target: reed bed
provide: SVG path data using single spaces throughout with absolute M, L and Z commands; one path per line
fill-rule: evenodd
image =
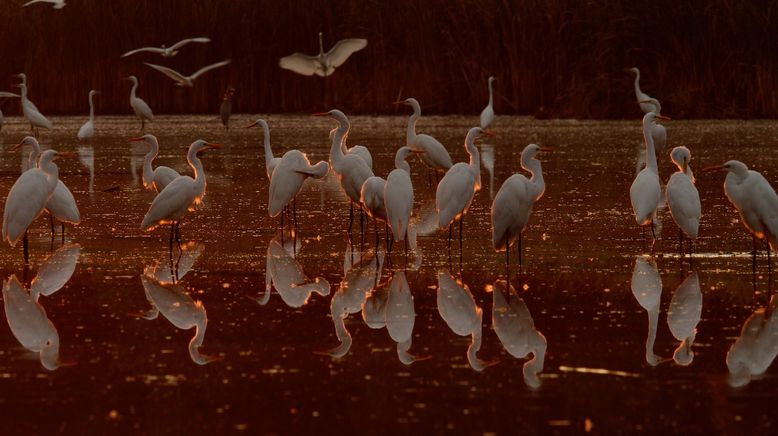
M 30 97 L 46 114 L 86 114 L 88 89 L 101 89 L 98 106 L 100 113 L 130 113 L 128 98 L 130 84 L 120 79 L 134 73 L 141 81 L 139 93 L 157 113 L 207 113 L 217 111 L 222 92 L 230 84 L 238 89 L 234 107 L 241 112 L 309 112 L 337 106 L 351 113 L 380 114 L 399 112 L 391 103 L 399 96 L 414 96 L 420 100 L 425 113 L 477 114 L 487 101 L 486 77 L 495 74 L 496 113 L 579 118 L 620 118 L 640 116 L 626 67 L 639 66 L 643 91 L 662 100 L 664 114 L 689 118 L 772 118 L 778 115 L 777 2 L 724 0 L 712 2 L 656 0 L 650 2 L 549 0 L 397 0 L 389 2 L 366 0 L 125 0 L 73 0 L 61 11 L 40 4 L 22 9 L 20 0 L 1 1 L 0 7 L 0 89 L 7 89 L 15 81 L 8 76 L 23 71 L 29 75 Z M 278 58 L 296 51 L 318 53 L 317 31 L 324 32 L 326 50 L 339 38 L 366 37 L 370 44 L 328 78 L 304 77 L 278 68 Z M 143 65 L 143 61 L 167 65 L 187 75 L 203 65 L 226 58 L 234 59 L 229 67 L 203 75 L 192 89 L 179 89 L 167 78 Z M 123 52 L 142 46 L 158 46 L 201 34 L 212 37 L 212 44 L 191 44 L 170 60 L 149 53 L 120 59 Z M 14 105 L 4 104 L 4 111 L 12 113 Z

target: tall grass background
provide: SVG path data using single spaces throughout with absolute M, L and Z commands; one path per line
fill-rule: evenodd
M 495 75 L 495 105 L 497 113 L 586 118 L 619 118 L 639 116 L 630 75 L 622 70 L 635 65 L 641 69 L 643 91 L 662 100 L 664 114 L 689 118 L 770 118 L 778 116 L 778 4 L 774 1 L 723 1 L 654 0 L 649 2 L 580 0 L 394 0 L 70 0 L 62 11 L 40 4 L 22 8 L 23 0 L 0 1 L 0 90 L 10 90 L 14 73 L 27 72 L 31 98 L 47 114 L 86 113 L 88 89 L 102 90 L 98 103 L 100 113 L 130 113 L 128 102 L 130 83 L 119 79 L 134 73 L 140 80 L 139 94 L 158 113 L 205 113 L 217 111 L 222 92 L 230 84 L 238 90 L 234 107 L 243 112 L 308 112 L 338 106 L 350 113 L 395 113 L 392 103 L 398 96 L 419 98 L 425 113 L 477 114 L 487 101 L 486 77 Z M 305 77 L 278 68 L 278 58 L 293 52 L 318 53 L 317 32 L 324 32 L 325 50 L 340 38 L 367 37 L 369 46 L 354 55 L 329 78 Z M 234 60 L 229 67 L 202 75 L 193 89 L 177 89 L 171 80 L 143 65 L 143 61 L 166 65 L 187 74 L 226 57 Z M 121 59 L 119 55 L 133 48 L 171 44 L 183 38 L 204 35 L 212 37 L 212 44 L 190 44 L 173 59 L 147 53 Z M 13 113 L 18 105 L 5 102 L 4 111 Z

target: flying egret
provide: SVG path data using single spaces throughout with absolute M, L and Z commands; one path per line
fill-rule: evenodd
M 264 146 L 265 163 L 267 176 L 269 181 L 272 179 L 272 175 L 275 169 L 281 161 L 281 157 L 274 157 L 273 154 L 270 143 L 270 134 L 269 127 L 266 121 L 262 119 L 258 119 L 253 123 L 245 127 L 248 128 L 252 128 L 256 126 L 261 126 L 263 130 L 264 138 L 263 142 Z
M 314 114 L 314 116 L 328 116 L 334 119 L 338 124 L 338 128 L 336 132 L 333 136 L 330 154 L 330 160 L 332 168 L 340 182 L 343 189 L 351 202 L 349 226 L 349 236 L 350 238 L 353 222 L 353 204 L 361 205 L 361 190 L 362 186 L 367 179 L 374 176 L 373 171 L 362 158 L 352 154 L 344 154 L 342 146 L 345 141 L 350 129 L 350 124 L 348 119 L 342 111 L 334 109 L 327 112 Z M 362 231 L 362 223 L 361 218 L 362 209 L 360 206 L 360 234 Z
M 197 140 L 190 145 L 187 154 L 187 160 L 194 173 L 195 177 L 179 176 L 167 185 L 155 198 L 143 219 L 141 226 L 142 230 L 150 231 L 160 225 L 171 224 L 170 249 L 172 251 L 173 238 L 175 233 L 176 240 L 180 243 L 179 228 L 181 221 L 188 211 L 194 210 L 201 204 L 206 192 L 206 177 L 200 160 L 197 155 L 205 150 L 215 148 L 223 148 L 221 144 L 210 143 L 203 140 Z
M 773 294 L 770 299 L 768 307 L 761 307 L 755 310 L 745 322 L 737 339 L 732 345 L 726 355 L 726 362 L 730 375 L 728 382 L 732 387 L 741 387 L 747 385 L 752 378 L 761 376 L 769 369 L 778 354 L 778 316 L 775 316 L 775 312 L 778 307 L 778 295 Z
M 639 83 L 640 77 L 640 72 L 638 68 L 634 67 L 625 69 L 625 71 L 633 73 L 635 75 L 634 84 L 634 88 L 636 99 L 639 104 L 641 110 L 646 114 L 652 112 L 659 114 L 660 113 L 655 106 L 651 103 L 646 101 L 652 98 L 641 91 Z
M 156 136 L 147 134 L 141 137 L 127 139 L 128 142 L 144 142 L 150 146 L 149 152 L 145 156 L 143 166 L 143 184 L 145 188 L 159 192 L 163 190 L 167 185 L 181 175 L 178 172 L 166 166 L 158 166 L 155 168 L 151 167 L 153 162 L 159 153 L 159 146 Z
M 448 246 L 450 254 L 450 244 L 453 222 L 459 219 L 460 227 L 460 254 L 462 243 L 462 221 L 472 202 L 475 192 L 480 190 L 480 159 L 479 152 L 474 142 L 479 136 L 493 136 L 495 135 L 478 127 L 474 127 L 469 130 L 465 140 L 465 148 L 470 156 L 470 163 L 459 162 L 451 167 L 437 185 L 436 194 L 436 208 L 438 215 L 438 228 L 442 230 L 448 227 L 449 231 L 448 240 Z
M 51 230 L 52 238 L 55 236 L 54 221 L 55 219 L 60 222 L 62 230 L 62 237 L 64 243 L 65 223 L 76 225 L 80 223 L 80 213 L 72 193 L 62 180 L 58 178 L 56 187 L 46 204 L 45 209 L 50 215 Z M 28 136 L 13 148 L 18 149 L 25 145 L 31 146 L 31 152 L 28 159 L 28 170 L 37 167 L 41 153 L 41 149 L 37 140 L 33 136 Z
M 327 161 L 319 161 L 316 165 L 312 165 L 305 154 L 298 150 L 294 149 L 286 152 L 283 156 L 273 172 L 268 192 L 268 212 L 270 217 L 277 217 L 289 203 L 295 201 L 297 195 L 301 190 L 306 178 L 311 177 L 321 179 L 325 177 L 330 169 Z M 296 206 L 293 206 L 293 217 L 296 225 Z
M 338 41 L 327 53 L 324 53 L 323 44 L 323 34 L 319 31 L 319 40 L 320 50 L 319 54 L 313 56 L 300 53 L 294 53 L 279 60 L 279 67 L 307 76 L 316 75 L 322 77 L 327 77 L 334 73 L 335 69 L 344 63 L 353 53 L 366 47 L 367 43 L 367 39 L 346 39 Z
M 731 160 L 721 165 L 706 168 L 702 171 L 711 171 L 720 170 L 728 172 L 724 184 L 724 191 L 729 200 L 738 211 L 743 224 L 752 235 L 754 250 L 754 268 L 757 249 L 756 239 L 767 239 L 768 267 L 770 269 L 770 249 L 778 249 L 778 196 L 773 188 L 769 183 L 759 172 L 750 169 L 742 162 L 735 160 Z
M 538 374 L 543 371 L 547 342 L 543 334 L 536 329 L 530 312 L 522 298 L 518 296 L 515 289 L 507 281 L 497 280 L 493 287 L 487 286 L 487 291 L 491 291 L 493 295 L 492 312 L 492 325 L 495 332 L 506 351 L 515 358 L 525 358 L 531 353 L 534 357 L 523 365 L 523 377 L 526 384 L 532 388 L 540 388 L 541 382 Z
M 493 248 L 497 251 L 506 250 L 506 270 L 509 269 L 509 258 L 510 246 L 518 239 L 519 261 L 521 266 L 522 250 L 522 233 L 526 227 L 536 201 L 543 196 L 545 189 L 545 184 L 543 176 L 541 162 L 535 158 L 536 154 L 541 151 L 550 151 L 550 149 L 541 147 L 535 144 L 529 144 L 524 149 L 521 155 L 521 167 L 531 173 L 530 180 L 521 174 L 513 174 L 502 185 L 494 199 L 491 207 L 492 233 Z M 510 280 L 509 270 L 506 280 Z
M 77 134 L 77 138 L 82 141 L 91 140 L 94 136 L 94 112 L 93 97 L 100 92 L 95 90 L 90 90 L 88 97 L 89 99 L 90 113 L 89 120 L 81 126 Z
M 203 43 L 207 43 L 211 41 L 208 37 L 196 37 L 192 38 L 182 40 L 169 47 L 164 45 L 158 48 L 156 47 L 146 47 L 133 50 L 125 53 L 120 57 L 126 57 L 141 52 L 145 51 L 160 54 L 164 57 L 171 57 L 176 55 L 181 47 L 192 42 Z
M 674 147 L 670 155 L 671 160 L 675 163 L 679 170 L 672 175 L 667 183 L 666 190 L 667 203 L 674 221 L 679 226 L 679 239 L 682 253 L 683 249 L 683 243 L 684 233 L 689 239 L 689 248 L 691 256 L 691 241 L 697 238 L 701 213 L 701 204 L 699 194 L 695 184 L 695 180 L 689 162 L 691 158 L 689 150 L 684 146 Z
M 661 199 L 661 190 L 658 173 L 658 168 L 653 139 L 651 135 L 651 125 L 656 118 L 665 119 L 670 119 L 659 115 L 649 111 L 643 118 L 643 129 L 644 139 L 646 146 L 646 167 L 639 172 L 633 182 L 630 188 L 630 198 L 636 221 L 638 225 L 642 226 L 651 225 L 652 234 L 654 237 L 654 245 L 656 241 L 656 236 L 654 233 L 654 223 L 657 208 Z
M 13 247 L 23 237 L 24 256 L 25 264 L 29 259 L 27 229 L 34 220 L 42 214 L 58 183 L 58 167 L 53 161 L 59 154 L 54 150 L 46 150 L 41 155 L 38 166 L 23 173 L 16 181 L 9 193 L 5 203 L 2 231 L 2 238 Z
M 412 182 L 410 176 L 410 168 L 406 159 L 412 151 L 411 147 L 403 146 L 398 149 L 395 155 L 395 169 L 391 171 L 386 180 L 383 196 L 386 214 L 389 227 L 391 228 L 394 242 L 404 240 L 407 254 L 408 233 L 408 229 L 412 212 L 414 200 L 414 192 Z
M 489 76 L 488 81 L 489 101 L 487 106 L 483 109 L 480 115 L 480 127 L 485 130 L 489 129 L 494 121 L 495 115 L 493 108 L 493 87 L 492 83 L 496 80 L 493 76 Z
M 685 366 L 691 364 L 694 356 L 692 347 L 697 331 L 696 327 L 701 319 L 701 315 L 703 300 L 698 276 L 696 272 L 691 272 L 678 287 L 673 294 L 667 315 L 668 326 L 674 337 L 681 342 L 673 354 L 673 359 L 677 364 Z
M 32 0 L 22 5 L 25 7 L 31 5 L 35 3 L 51 3 L 53 8 L 56 9 L 61 9 L 65 7 L 66 5 L 65 0 Z
M 31 125 L 31 130 L 34 128 L 44 128 L 49 129 L 54 128 L 52 124 L 37 108 L 27 97 L 27 88 L 26 83 L 12 85 L 21 89 L 21 102 L 23 115 Z
M 138 79 L 133 75 L 125 79 L 133 82 L 129 102 L 135 114 L 142 122 L 141 133 L 145 128 L 145 120 L 153 121 L 154 116 L 151 109 L 145 101 L 135 95 L 138 87 Z
M 232 61 L 229 59 L 206 66 L 197 71 L 189 76 L 185 76 L 170 68 L 145 62 L 146 65 L 164 74 L 175 81 L 176 81 L 175 85 L 181 87 L 193 87 L 194 85 L 193 81 L 203 74 L 211 70 L 219 68 L 227 65 Z
M 442 144 L 430 135 L 422 134 L 416 134 L 416 124 L 421 115 L 421 110 L 418 101 L 414 98 L 408 98 L 402 101 L 397 101 L 393 104 L 404 104 L 409 106 L 414 110 L 408 121 L 406 136 L 406 145 L 414 150 L 419 150 L 423 152 L 419 156 L 423 163 L 436 172 L 444 172 L 450 169 L 453 164 L 450 155 Z
M 226 91 L 223 97 L 222 102 L 220 106 L 220 115 L 222 123 L 227 131 L 229 129 L 229 120 L 231 116 L 232 112 L 232 98 L 234 97 L 236 90 L 230 86 Z

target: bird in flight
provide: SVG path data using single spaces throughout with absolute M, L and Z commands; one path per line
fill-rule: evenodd
M 210 38 L 204 37 L 196 37 L 182 40 L 178 42 L 170 47 L 163 45 L 160 47 L 145 47 L 129 51 L 122 55 L 121 57 L 127 57 L 140 52 L 146 51 L 160 54 L 164 57 L 171 57 L 177 55 L 179 49 L 183 47 L 183 46 L 192 42 L 203 43 L 207 43 L 211 41 Z M 39 2 L 44 0 L 35 0 Z
M 65 8 L 66 4 L 64 0 L 31 0 L 24 4 L 23 7 L 25 7 L 35 3 L 51 3 L 53 8 L 56 9 L 60 9 Z
M 341 65 L 355 52 L 365 48 L 367 44 L 367 40 L 362 38 L 344 39 L 339 41 L 325 54 L 323 48 L 322 32 L 319 32 L 320 51 L 318 55 L 308 55 L 300 53 L 294 53 L 279 60 L 279 66 L 305 76 L 317 75 L 321 77 L 327 77 L 334 73 L 335 69 Z
M 185 76 L 169 68 L 162 66 L 149 63 L 145 63 L 145 64 L 166 75 L 175 81 L 177 86 L 184 87 L 193 87 L 194 85 L 193 81 L 201 75 L 211 70 L 228 65 L 231 61 L 230 59 L 201 68 L 201 69 L 189 76 Z

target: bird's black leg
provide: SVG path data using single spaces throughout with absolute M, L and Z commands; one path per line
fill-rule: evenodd
M 642 235 L 642 249 L 644 252 L 646 248 L 645 245 L 645 238 L 646 240 L 645 231 L 645 225 L 641 225 Z
M 654 227 L 654 223 L 653 218 L 650 223 L 652 236 L 652 243 L 651 252 L 654 253 L 655 246 L 656 240 L 656 236 Z
M 353 201 L 350 201 L 350 205 L 349 222 L 348 230 L 349 244 L 353 246 L 352 236 L 353 218 Z
M 29 248 L 28 235 L 26 229 L 23 238 L 23 254 L 25 266 L 29 264 Z
M 296 233 L 297 231 L 297 226 L 296 207 L 296 196 L 293 200 L 293 215 L 294 229 Z
M 65 242 L 65 227 L 64 223 L 65 222 L 61 223 L 61 241 L 63 245 Z
M 765 237 L 767 254 L 768 264 L 768 275 L 772 274 L 771 273 L 771 249 L 769 241 L 769 235 Z
M 508 233 L 507 231 L 505 236 L 506 252 L 506 286 L 509 285 L 510 280 L 509 259 L 510 246 L 509 243 Z
M 175 230 L 175 222 L 171 223 L 171 228 L 169 240 L 169 250 L 171 258 L 171 266 L 172 264 L 172 252 L 173 242 Z
M 377 220 L 374 216 L 373 220 L 374 222 L 374 227 L 376 246 L 376 253 L 378 253 L 378 249 L 380 240 L 379 237 L 377 229 Z
M 756 262 L 757 246 L 756 239 L 755 235 L 752 234 L 753 249 L 752 252 L 752 267 L 753 273 L 755 276 L 756 272 Z
M 683 258 L 683 241 L 684 237 L 683 232 L 680 228 L 679 231 L 679 253 Z
M 176 241 L 178 245 L 179 252 L 182 252 L 181 242 L 180 231 L 180 221 L 177 221 L 176 224 L 175 228 L 176 230 Z
M 51 232 L 51 236 L 52 240 L 54 239 L 55 235 L 55 228 L 53 220 L 53 215 L 49 214 L 50 220 Z
M 449 230 L 447 242 L 448 252 L 449 259 L 450 261 L 451 251 L 451 246 L 452 230 L 453 222 L 449 224 Z
M 518 253 L 519 265 L 521 268 L 522 262 L 522 235 L 523 234 L 519 233 L 518 248 Z

